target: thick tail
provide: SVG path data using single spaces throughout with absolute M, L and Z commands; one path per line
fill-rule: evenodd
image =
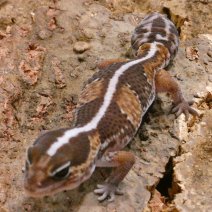
M 131 41 L 133 51 L 136 56 L 137 50 L 138 52 L 139 47 L 145 43 L 150 43 L 157 42 L 163 44 L 169 51 L 170 55 L 170 59 L 173 59 L 177 52 L 179 44 L 179 39 L 178 32 L 174 24 L 168 19 L 165 16 L 158 13 L 151 13 L 145 17 L 135 29 L 132 36 Z

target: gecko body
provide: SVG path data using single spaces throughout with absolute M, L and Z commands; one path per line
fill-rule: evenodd
M 173 110 L 179 114 L 183 112 L 186 114 L 195 112 L 184 99 L 178 86 L 174 80 L 163 70 L 175 56 L 178 48 L 178 33 L 173 23 L 164 16 L 157 13 L 152 13 L 146 17 L 136 28 L 133 34 L 131 41 L 135 56 L 135 59 L 127 61 L 121 60 L 115 60 L 107 62 L 100 66 L 100 71 L 95 74 L 89 79 L 80 96 L 79 101 L 75 115 L 75 121 L 72 128 L 67 128 L 50 131 L 38 137 L 32 146 L 28 149 L 27 154 L 25 178 L 25 190 L 30 196 L 39 197 L 56 193 L 61 191 L 75 188 L 90 177 L 94 171 L 96 167 L 113 167 L 114 170 L 103 185 L 99 185 L 95 192 L 100 195 L 99 199 L 100 201 L 110 197 L 110 201 L 114 200 L 114 195 L 120 193 L 118 186 L 132 167 L 135 161 L 133 154 L 122 150 L 130 141 L 136 133 L 141 123 L 142 118 L 154 100 L 156 92 L 161 91 L 165 91 L 170 92 L 176 106 Z

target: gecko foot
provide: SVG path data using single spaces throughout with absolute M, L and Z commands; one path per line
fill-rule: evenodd
M 189 114 L 189 113 L 195 116 L 199 116 L 198 112 L 189 105 L 191 105 L 195 102 L 191 101 L 188 101 L 188 102 L 184 100 L 184 101 L 181 102 L 172 108 L 171 112 L 176 114 L 177 118 L 180 114 L 184 113 L 186 118 L 186 120 L 188 120 Z
M 108 197 L 109 197 L 108 201 L 110 202 L 114 201 L 115 197 L 115 194 L 120 195 L 121 195 L 124 193 L 117 188 L 117 186 L 109 183 L 107 183 L 103 185 L 98 184 L 96 189 L 94 191 L 95 194 L 99 194 L 102 196 L 98 197 L 99 202 L 104 200 Z

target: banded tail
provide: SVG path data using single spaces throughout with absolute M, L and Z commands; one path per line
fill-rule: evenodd
M 151 13 L 143 19 L 135 29 L 132 36 L 131 41 L 133 51 L 136 56 L 137 52 L 140 46 L 146 43 L 151 43 L 156 42 L 161 44 L 165 46 L 168 50 L 170 54 L 170 60 L 172 60 L 175 56 L 177 52 L 179 44 L 178 32 L 174 24 L 167 18 L 165 16 L 158 13 Z

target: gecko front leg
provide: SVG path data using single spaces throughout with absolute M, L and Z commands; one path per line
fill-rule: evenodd
M 121 151 L 116 151 L 114 152 L 108 152 L 103 155 L 103 157 L 96 162 L 96 166 L 99 167 L 114 167 L 114 169 L 111 174 L 106 180 L 104 184 L 100 185 L 97 185 L 97 189 L 94 190 L 94 193 L 102 195 L 97 200 L 102 201 L 109 197 L 108 201 L 112 202 L 115 198 L 115 194 L 122 194 L 122 193 L 118 188 L 119 183 L 121 182 L 130 170 L 135 162 L 135 158 L 133 154 L 131 152 Z
M 191 105 L 193 104 L 193 101 L 186 101 L 178 84 L 170 74 L 165 70 L 162 69 L 156 73 L 156 74 L 155 80 L 156 92 L 168 92 L 171 96 L 173 100 L 174 106 L 172 109 L 172 112 L 177 114 L 175 115 L 178 116 L 182 113 L 184 113 L 186 117 L 186 121 L 188 119 L 189 115 L 189 113 L 193 115 L 198 116 L 199 115 L 197 111 L 190 106 Z

